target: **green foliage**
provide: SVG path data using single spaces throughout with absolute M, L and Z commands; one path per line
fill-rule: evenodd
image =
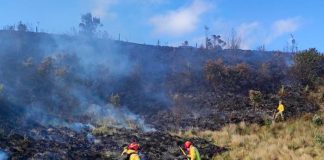
M 306 50 L 295 55 L 293 59 L 294 60 L 294 64 L 292 68 L 292 73 L 294 77 L 304 85 L 309 85 L 313 86 L 320 82 L 322 77 L 324 73 L 324 58 L 323 54 L 320 54 L 316 49 L 312 48 L 308 50 Z
M 323 124 L 323 122 L 320 116 L 316 114 L 315 114 L 312 119 L 312 121 L 314 124 L 319 126 Z
M 264 125 L 268 126 L 272 125 L 273 121 L 273 119 L 272 118 L 267 116 L 268 117 L 264 116 L 263 119 L 262 117 Z
M 318 134 L 314 136 L 314 139 L 316 143 L 323 147 L 324 147 L 324 135 L 323 135 Z

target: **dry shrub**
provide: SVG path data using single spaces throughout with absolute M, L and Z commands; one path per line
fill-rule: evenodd
M 96 135 L 112 135 L 117 132 L 116 128 L 112 127 L 110 127 L 107 125 L 102 125 L 102 126 L 94 128 L 92 131 L 93 134 Z
M 293 57 L 294 63 L 293 67 L 292 65 L 291 73 L 295 79 L 296 78 L 301 84 L 306 85 L 315 86 L 315 85 L 320 83 L 323 81 L 323 77 L 321 77 L 324 73 L 324 55 L 318 52 L 315 48 L 311 48 L 311 49 L 303 51 L 297 54 Z
M 260 91 L 250 90 L 249 91 L 250 106 L 251 105 L 254 107 L 259 107 L 260 104 L 262 100 L 262 93 Z

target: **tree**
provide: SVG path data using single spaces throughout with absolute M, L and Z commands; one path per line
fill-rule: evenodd
M 21 21 L 20 21 L 17 26 L 17 30 L 21 32 L 26 32 L 27 30 L 27 25 L 22 23 Z
M 207 50 L 209 48 L 209 44 L 210 40 L 208 37 L 208 33 L 209 27 L 205 26 L 204 25 L 205 33 L 205 45 Z
M 239 37 L 234 29 L 232 29 L 232 31 L 228 40 L 227 45 L 228 43 L 228 48 L 234 50 L 240 49 L 241 43 L 241 38 Z
M 222 49 L 226 44 L 226 42 L 222 40 L 220 35 L 212 35 L 212 40 L 213 48 L 216 49 Z
M 306 50 L 295 55 L 293 59 L 294 60 L 294 64 L 291 71 L 293 76 L 303 85 L 308 85 L 312 86 L 319 82 L 323 81 L 324 75 L 324 55 L 319 53 L 315 48 L 310 48 L 312 49 Z
M 87 36 L 93 36 L 96 31 L 98 27 L 102 26 L 101 21 L 100 23 L 100 18 L 94 17 L 93 17 L 91 13 L 87 13 L 81 16 L 81 23 L 79 25 L 80 29 L 80 33 L 81 33 Z
M 182 45 L 184 47 L 185 47 L 189 46 L 189 42 L 187 40 L 183 42 Z
M 8 26 L 4 26 L 3 29 L 3 30 L 14 31 L 15 29 L 15 25 L 6 25 Z
M 293 35 L 294 34 L 290 34 L 291 38 L 291 46 L 290 51 L 293 53 L 297 52 L 298 49 L 296 41 Z
M 264 52 L 265 50 L 265 45 L 263 44 L 257 47 L 257 51 Z
M 213 46 L 211 39 L 207 37 L 206 40 L 206 49 L 210 49 L 214 47 Z

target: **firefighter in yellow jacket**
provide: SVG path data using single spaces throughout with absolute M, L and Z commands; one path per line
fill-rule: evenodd
M 188 158 L 191 160 L 201 160 L 200 154 L 197 148 L 193 146 L 192 142 L 188 141 L 186 141 L 184 145 L 185 148 L 188 152 Z
M 141 160 L 139 155 L 138 153 L 139 145 L 136 143 L 134 142 L 130 144 L 126 147 L 125 147 L 123 152 L 122 155 L 125 154 L 127 154 L 127 160 Z
M 283 121 L 284 120 L 284 116 L 283 113 L 285 109 L 285 106 L 283 105 L 281 100 L 280 99 L 279 104 L 277 108 L 278 112 L 275 114 L 275 121 L 278 117 L 279 115 Z

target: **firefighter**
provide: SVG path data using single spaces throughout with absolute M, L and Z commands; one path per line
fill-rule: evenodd
M 275 114 L 275 121 L 278 117 L 279 115 L 283 121 L 284 120 L 284 116 L 283 113 L 285 109 L 285 106 L 283 105 L 281 100 L 280 99 L 279 104 L 277 108 L 278 112 Z
M 188 155 L 187 155 L 190 160 L 201 160 L 200 154 L 198 150 L 192 143 L 193 142 L 187 141 L 186 141 L 184 145 L 184 146 L 188 153 Z
M 139 144 L 138 144 L 134 142 L 132 143 L 131 143 L 126 147 L 125 147 L 123 152 L 122 155 L 126 153 L 127 155 L 127 159 L 125 160 L 141 160 L 141 159 L 138 152 L 139 148 Z

